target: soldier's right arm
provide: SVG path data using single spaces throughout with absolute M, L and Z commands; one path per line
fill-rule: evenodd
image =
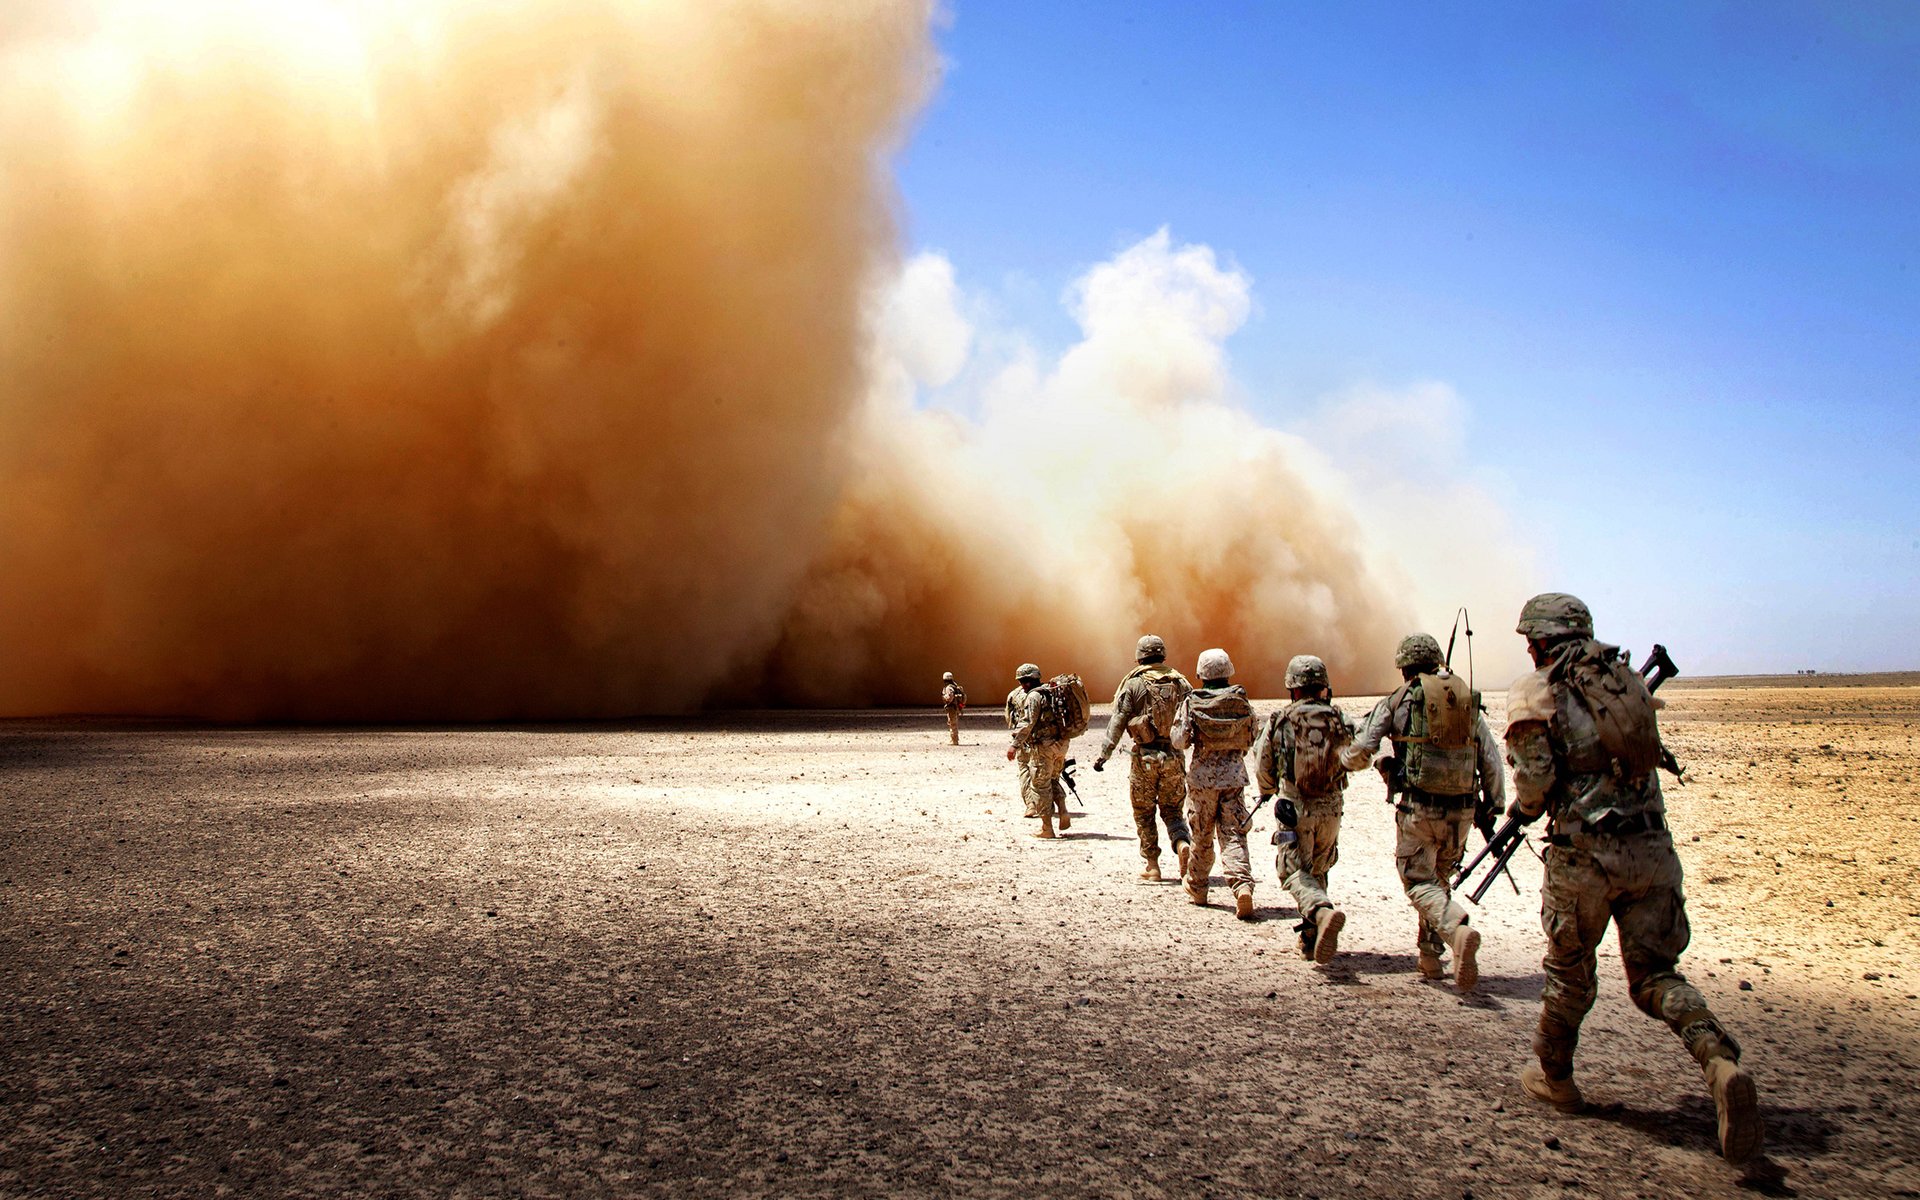
M 1279 790 L 1279 785 L 1282 748 L 1282 733 L 1284 709 L 1274 712 L 1263 726 L 1253 748 L 1258 795 L 1264 797 L 1272 795 Z
M 1096 770 L 1111 757 L 1127 725 L 1134 717 L 1134 704 L 1127 681 L 1123 681 L 1116 690 L 1102 748 L 1095 761 Z
M 1544 672 L 1535 672 L 1514 683 L 1508 692 L 1507 761 L 1512 770 L 1515 797 L 1509 810 L 1530 821 L 1538 817 L 1546 810 L 1549 795 L 1557 779 L 1550 732 L 1555 702 Z
M 1393 695 L 1391 694 L 1379 702 L 1351 741 L 1340 751 L 1341 764 L 1349 771 L 1362 771 L 1371 764 L 1383 741 L 1391 733 Z

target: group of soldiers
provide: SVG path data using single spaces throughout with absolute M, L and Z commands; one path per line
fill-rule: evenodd
M 1349 772 L 1380 766 L 1395 808 L 1397 870 L 1418 920 L 1416 968 L 1427 978 L 1441 978 L 1451 954 L 1455 987 L 1465 992 L 1477 986 L 1480 934 L 1450 888 L 1473 827 L 1491 835 L 1497 814 L 1524 824 L 1549 818 L 1541 917 L 1547 941 L 1542 1009 L 1521 1083 L 1527 1096 L 1569 1112 L 1585 1107 L 1572 1067 L 1579 1029 L 1597 994 L 1596 950 L 1611 920 L 1634 1004 L 1672 1029 L 1701 1067 L 1717 1108 L 1720 1150 L 1729 1161 L 1742 1162 L 1759 1152 L 1764 1133 L 1753 1080 L 1740 1066 L 1740 1046 L 1677 967 L 1690 938 L 1679 860 L 1667 827 L 1657 767 L 1671 761 L 1658 737 L 1657 700 L 1617 648 L 1596 641 L 1588 607 L 1571 595 L 1547 592 L 1526 602 L 1517 626 L 1536 668 L 1509 688 L 1504 764 L 1512 769 L 1514 798 L 1508 803 L 1501 747 L 1470 687 L 1448 669 L 1437 640 L 1421 632 L 1402 639 L 1394 658 L 1403 680 L 1356 728 L 1334 703 L 1327 666 L 1314 655 L 1296 655 L 1285 670 L 1288 705 L 1259 720 L 1224 649 L 1205 650 L 1196 661 L 1197 687 L 1167 662 L 1165 642 L 1152 634 L 1138 639 L 1134 666 L 1119 684 L 1094 770 L 1102 771 L 1125 735 L 1132 740 L 1129 787 L 1145 881 L 1161 881 L 1161 827 L 1173 849 L 1186 899 L 1205 906 L 1216 853 L 1240 919 L 1254 918 L 1246 788 L 1276 805 L 1276 872 L 1297 906 L 1300 953 L 1320 965 L 1334 960 L 1346 916 L 1329 895 Z M 1061 780 L 1070 741 L 1049 716 L 1039 667 L 1020 665 L 1005 707 L 1026 815 L 1039 821 L 1036 837 L 1051 838 L 1071 825 Z M 964 696 L 949 673 L 942 696 L 955 740 Z

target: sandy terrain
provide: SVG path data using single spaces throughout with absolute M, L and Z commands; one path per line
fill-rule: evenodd
M 1482 991 L 1468 999 L 1413 974 L 1413 921 L 1392 873 L 1389 814 L 1374 776 L 1355 779 L 1334 890 L 1351 912 L 1340 961 L 1324 970 L 1298 960 L 1262 817 L 1255 835 L 1259 921 L 1184 904 L 1174 884 L 1139 884 L 1121 760 L 1081 779 L 1084 817 L 1052 844 L 1025 838 L 993 709 L 970 713 L 962 747 L 948 747 L 938 712 L 737 717 L 619 727 L 470 730 L 220 730 L 53 722 L 0 725 L 0 1048 L 0 1192 L 7 1195 L 428 1194 L 1479 1196 L 1920 1195 L 1920 882 L 1920 687 L 1676 688 L 1667 733 L 1695 780 L 1670 798 L 1696 925 L 1688 969 L 1747 1047 L 1769 1121 L 1769 1157 L 1743 1176 L 1711 1154 L 1712 1108 L 1677 1040 L 1630 1008 L 1611 948 L 1579 1066 L 1594 1112 L 1573 1118 L 1537 1110 L 1516 1087 L 1540 987 L 1536 863 L 1487 898 Z

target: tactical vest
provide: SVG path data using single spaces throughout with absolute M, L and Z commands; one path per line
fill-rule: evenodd
M 1285 778 L 1305 797 L 1322 797 L 1335 795 L 1344 790 L 1347 774 L 1339 759 L 1340 750 L 1351 740 L 1352 729 L 1339 709 L 1320 701 L 1304 700 L 1290 705 L 1280 716 L 1286 732 L 1286 752 L 1283 766 Z
M 1466 796 L 1474 793 L 1478 758 L 1476 727 L 1478 700 L 1463 680 L 1444 669 L 1436 674 L 1422 674 L 1404 687 L 1411 706 L 1406 734 L 1396 739 L 1407 783 L 1420 791 L 1439 796 Z
M 1197 752 L 1244 751 L 1253 744 L 1255 723 L 1253 710 L 1243 688 L 1235 684 L 1222 689 L 1199 689 L 1190 693 L 1188 701 L 1193 747 Z

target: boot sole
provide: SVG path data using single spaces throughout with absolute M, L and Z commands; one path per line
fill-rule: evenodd
M 1479 977 L 1477 954 L 1481 938 L 1477 930 L 1468 928 L 1456 953 L 1455 983 L 1458 990 L 1464 992 L 1472 990 L 1477 984 Z
M 1317 934 L 1313 957 L 1316 964 L 1325 965 L 1337 955 L 1339 935 L 1344 926 L 1346 919 L 1344 912 L 1336 909 Z
M 1758 1154 L 1764 1140 L 1764 1129 L 1759 1113 L 1756 1088 L 1751 1078 L 1743 1072 L 1734 1076 L 1725 1087 L 1721 1119 L 1721 1142 L 1723 1157 L 1731 1163 L 1744 1163 Z

